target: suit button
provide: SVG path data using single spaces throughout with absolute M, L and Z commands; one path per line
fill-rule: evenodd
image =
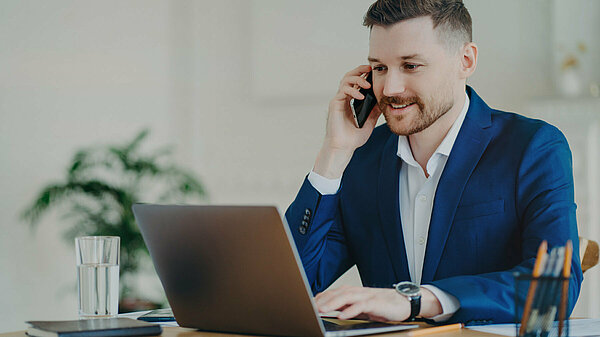
M 306 208 L 304 214 L 308 216 L 312 215 L 311 214 L 311 210 L 307 208 L 307 210 Z
M 306 221 L 302 221 L 301 225 L 303 226 L 301 227 L 308 227 L 308 222 Z
M 309 221 L 310 220 L 310 216 L 306 215 L 304 215 L 303 218 L 304 221 Z
M 305 233 L 306 235 L 307 228 L 303 226 L 300 226 L 299 228 L 299 232 L 304 235 Z

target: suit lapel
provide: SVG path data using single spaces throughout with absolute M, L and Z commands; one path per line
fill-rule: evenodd
M 396 277 L 398 281 L 410 279 L 403 235 L 400 218 L 399 203 L 399 174 L 401 166 L 401 159 L 397 156 L 398 136 L 393 134 L 389 138 L 384 147 L 381 162 L 378 186 L 378 199 L 379 213 L 383 234 L 390 256 Z
M 471 88 L 467 86 L 467 92 L 470 97 L 470 103 L 469 110 L 454 144 L 437 187 L 434 204 L 431 217 L 422 277 L 422 283 L 427 283 L 433 281 L 455 214 L 458 205 L 467 182 L 474 169 L 490 141 L 492 133 L 486 130 L 491 124 L 491 110 L 477 95 Z

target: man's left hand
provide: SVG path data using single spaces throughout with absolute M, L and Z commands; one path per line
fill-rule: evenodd
M 405 321 L 410 315 L 411 310 L 409 300 L 404 296 L 397 293 L 395 289 L 358 287 L 344 286 L 339 288 L 325 291 L 316 295 L 315 299 L 318 309 L 321 313 L 325 313 L 333 311 L 340 311 L 338 318 L 343 319 L 359 318 L 382 322 L 395 321 Z M 422 306 L 421 315 L 427 317 L 432 317 L 442 313 L 442 309 L 440 304 L 434 294 L 422 287 Z
M 322 313 L 334 311 L 340 311 L 338 319 L 364 318 L 374 321 L 402 321 L 408 318 L 410 314 L 410 304 L 407 298 L 397 293 L 394 289 L 372 288 L 343 286 L 343 287 L 319 293 L 315 298 L 318 309 Z

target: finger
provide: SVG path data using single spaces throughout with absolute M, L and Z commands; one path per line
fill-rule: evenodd
M 323 312 L 327 312 L 327 311 L 323 311 L 321 310 L 323 305 L 331 301 L 335 297 L 340 295 L 340 292 L 344 289 L 338 288 L 334 288 L 336 289 L 331 289 L 318 294 L 315 297 L 315 302 L 319 311 Z M 328 311 L 333 311 L 334 310 L 330 310 Z
M 315 303 L 317 306 L 319 308 L 321 304 L 326 302 L 330 299 L 332 298 L 332 294 L 333 290 L 328 290 L 317 294 L 314 298 Z
M 350 287 L 346 285 L 343 286 L 338 288 L 330 289 L 320 293 L 315 296 L 315 301 L 317 305 L 318 307 L 319 305 L 320 304 L 325 303 L 335 297 L 338 296 L 344 291 Z
M 355 290 L 353 291 L 347 291 L 339 295 L 322 302 L 318 309 L 322 312 L 328 312 L 336 310 L 339 310 L 345 306 L 352 305 L 363 300 L 369 296 L 367 292 L 360 290 Z
M 350 101 L 351 97 L 348 97 L 344 92 L 340 90 L 335 96 L 334 95 L 333 101 Z
M 362 100 L 366 97 L 358 90 L 358 89 L 350 87 L 343 87 L 341 90 L 346 96 L 357 99 Z
M 350 319 L 355 318 L 364 313 L 366 306 L 366 302 L 364 301 L 360 301 L 362 302 L 353 303 L 355 304 L 346 307 L 346 309 L 342 310 L 338 316 L 339 319 L 346 320 Z
M 364 73 L 370 72 L 371 70 L 371 66 L 369 65 L 361 65 L 346 73 L 345 76 L 359 76 Z
M 363 94 L 358 91 L 360 90 L 348 87 L 344 89 L 340 89 L 340 91 L 335 95 L 333 100 L 331 101 L 334 102 L 338 102 L 342 101 L 346 103 L 343 104 L 348 104 L 353 97 L 355 99 L 362 100 L 365 98 Z
M 371 87 L 371 84 L 366 80 L 364 76 L 347 76 L 349 77 L 344 77 L 341 82 L 342 86 L 346 85 L 351 86 L 356 88 L 360 86 L 361 87 L 367 89 Z

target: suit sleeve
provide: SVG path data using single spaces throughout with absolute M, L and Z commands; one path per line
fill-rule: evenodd
M 314 294 L 324 290 L 354 264 L 350 258 L 343 229 L 341 216 L 339 210 L 339 192 L 331 195 L 322 195 L 305 179 L 295 199 L 286 211 L 285 216 L 293 236 L 297 249 L 302 261 L 309 283 Z
M 521 263 L 510 270 L 477 275 L 451 277 L 430 283 L 456 297 L 460 303 L 460 308 L 450 320 L 457 322 L 492 323 L 511 322 L 515 320 L 515 295 L 519 298 L 520 305 L 517 314 L 518 319 L 521 319 L 523 307 L 529 284 L 528 282 L 519 282 L 519 287 L 515 288 L 514 272 L 531 274 L 538 247 L 542 240 L 547 240 L 550 247 L 564 245 L 569 238 L 573 243 L 573 251 L 568 311 L 570 315 L 578 297 L 583 276 L 581 271 L 578 236 L 575 212 L 573 175 L 571 154 L 567 141 L 559 130 L 547 124 L 543 124 L 534 134 L 522 156 L 518 171 L 516 194 L 517 206 L 522 250 Z

